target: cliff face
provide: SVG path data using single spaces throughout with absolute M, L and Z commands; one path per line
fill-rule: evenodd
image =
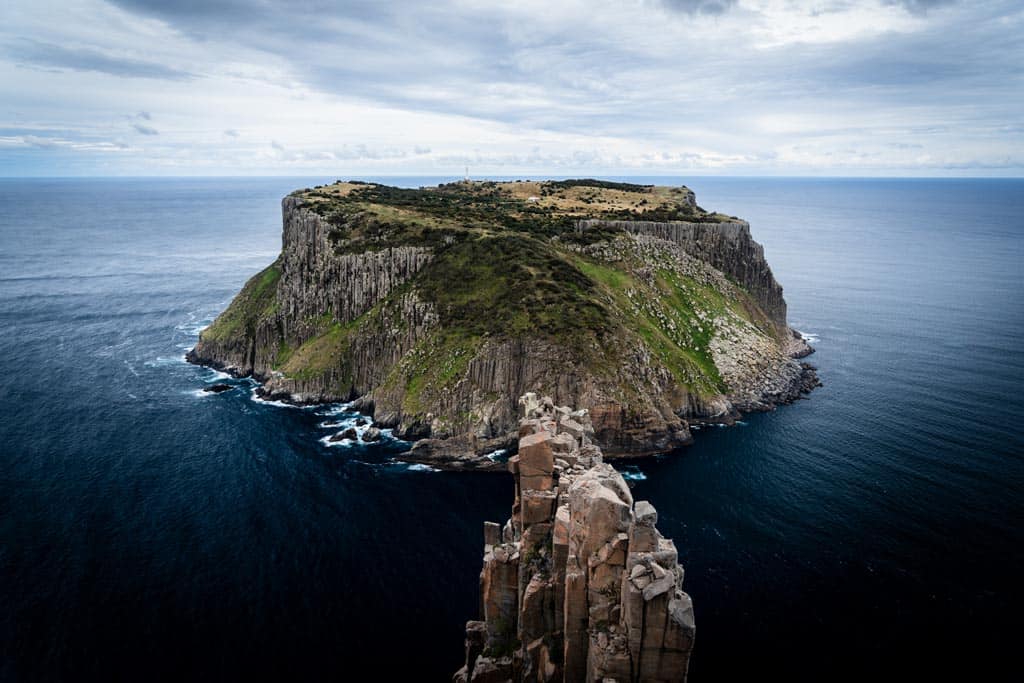
M 693 421 L 732 421 L 741 411 L 766 409 L 793 400 L 815 383 L 813 373 L 790 357 L 810 351 L 785 325 L 785 301 L 747 225 L 701 212 L 689 190 L 563 180 L 559 183 L 461 184 L 417 191 L 351 183 L 300 192 L 283 200 L 283 247 L 280 259 L 250 280 L 229 307 L 203 334 L 188 359 L 261 380 L 263 394 L 296 402 L 350 401 L 414 443 L 409 458 L 443 466 L 493 467 L 486 452 L 515 445 L 517 414 L 513 398 L 533 390 L 590 410 L 598 442 L 610 456 L 665 452 L 688 442 Z M 641 216 L 692 216 L 700 221 L 625 221 L 609 218 L 631 212 Z
M 507 463 L 516 480 L 512 516 L 503 527 L 491 522 L 484 524 L 484 559 L 480 579 L 482 620 L 467 622 L 465 666 L 453 677 L 456 682 L 540 681 L 685 681 L 696 630 L 691 598 L 681 590 L 683 572 L 674 543 L 657 532 L 657 512 L 648 501 L 635 502 L 623 478 L 602 459 L 601 451 L 590 441 L 594 433 L 585 410 L 574 412 L 528 393 L 521 400 L 527 417 L 520 424 L 518 454 Z
M 336 254 L 329 238 L 331 226 L 317 214 L 303 209 L 303 200 L 289 195 L 282 203 L 284 225 L 281 264 L 282 277 L 277 290 L 284 337 L 302 342 L 314 334 L 317 327 L 309 323 L 326 315 L 343 324 L 353 321 L 383 300 L 395 288 L 408 280 L 430 261 L 432 251 L 421 247 L 403 246 L 355 254 Z

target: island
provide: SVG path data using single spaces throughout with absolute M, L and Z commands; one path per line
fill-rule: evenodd
M 608 458 L 667 453 L 691 442 L 693 429 L 703 424 L 731 424 L 745 412 L 767 410 L 795 400 L 819 384 L 813 367 L 797 360 L 813 351 L 787 323 L 785 299 L 746 221 L 702 209 L 690 189 L 583 179 L 551 181 L 466 181 L 413 189 L 350 180 L 296 191 L 283 200 L 283 246 L 278 259 L 248 281 L 226 310 L 203 332 L 187 360 L 258 380 L 262 397 L 299 403 L 346 402 L 412 445 L 403 458 L 443 468 L 505 469 L 494 453 L 515 451 L 518 441 L 518 397 L 531 392 L 586 411 L 594 431 L 593 441 Z

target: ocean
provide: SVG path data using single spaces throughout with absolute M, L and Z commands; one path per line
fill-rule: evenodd
M 505 521 L 513 496 L 511 475 L 437 472 L 392 461 L 403 445 L 388 437 L 378 445 L 327 444 L 322 439 L 356 418 L 337 405 L 303 409 L 255 401 L 248 382 L 217 396 L 200 391 L 223 376 L 182 362 L 184 353 L 248 278 L 275 258 L 280 246 L 280 199 L 290 191 L 334 178 L 0 179 L 0 680 L 357 680 L 367 670 L 381 680 L 445 681 L 461 665 L 464 621 L 476 617 L 483 520 Z M 657 506 L 661 532 L 677 541 L 698 628 L 691 679 L 825 681 L 860 676 L 941 680 L 1014 680 L 1024 568 L 1024 355 L 1024 180 L 628 178 L 632 181 L 689 185 L 702 206 L 747 218 L 786 294 L 791 324 L 813 339 L 822 386 L 807 399 L 730 427 L 702 429 L 693 446 L 665 456 L 624 463 L 637 497 Z M 407 186 L 441 183 L 442 178 L 386 179 Z

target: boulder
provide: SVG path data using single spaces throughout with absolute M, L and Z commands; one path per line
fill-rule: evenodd
M 337 442 L 345 440 L 356 440 L 358 436 L 357 432 L 353 426 L 331 436 L 329 440 L 331 442 Z

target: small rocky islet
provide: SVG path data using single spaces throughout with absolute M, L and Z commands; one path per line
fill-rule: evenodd
M 691 427 L 707 423 L 732 424 L 743 412 L 767 410 L 792 401 L 819 385 L 813 367 L 797 360 L 813 351 L 787 323 L 784 296 L 745 220 L 701 209 L 690 189 L 592 180 L 559 181 L 459 182 L 413 190 L 351 180 L 297 191 L 283 199 L 283 246 L 279 259 L 248 281 L 226 310 L 203 333 L 187 360 L 261 381 L 260 396 L 298 403 L 347 402 L 413 446 L 404 458 L 442 468 L 502 469 L 504 465 L 486 456 L 499 449 L 516 450 L 519 396 L 531 391 L 589 412 L 595 441 L 609 458 L 665 453 L 691 442 Z

